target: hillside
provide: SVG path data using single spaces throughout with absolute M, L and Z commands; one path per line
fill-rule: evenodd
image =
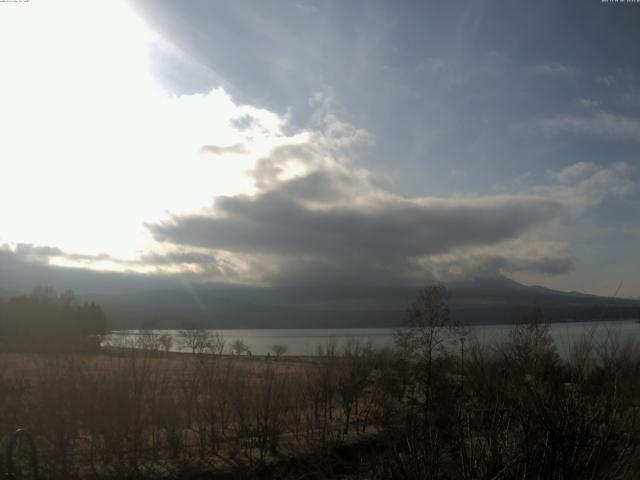
M 406 308 L 418 294 L 420 288 L 412 287 L 367 288 L 324 288 L 294 287 L 264 288 L 221 286 L 190 286 L 180 290 L 155 290 L 119 295 L 85 295 L 86 299 L 101 303 L 115 328 L 179 328 L 185 325 L 195 324 L 216 328 L 329 328 L 352 327 L 396 327 L 402 324 Z M 548 321 L 589 320 L 635 318 L 640 314 L 640 301 L 602 297 L 573 292 L 564 292 L 533 286 L 526 286 L 505 278 L 488 279 L 449 284 L 452 319 L 465 324 L 488 324 L 517 322 L 529 314 L 534 306 L 540 307 Z

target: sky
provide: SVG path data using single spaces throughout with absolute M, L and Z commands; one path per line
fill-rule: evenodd
M 69 267 L 207 282 L 261 285 L 417 285 L 438 281 L 505 276 L 523 283 L 607 295 L 640 297 L 640 34 L 640 4 L 590 1 L 454 1 L 446 2 L 330 1 L 57 1 L 0 2 L 0 275 L 41 266 L 60 272 Z

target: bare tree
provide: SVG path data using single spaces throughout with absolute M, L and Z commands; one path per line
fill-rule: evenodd
M 151 352 L 157 352 L 161 349 L 160 336 L 156 334 L 152 331 L 148 331 L 140 330 L 137 334 L 135 342 L 136 347 Z
M 336 347 L 334 342 L 330 342 L 325 345 L 318 345 L 317 350 L 318 360 L 314 367 L 308 370 L 306 379 L 307 395 L 312 407 L 311 413 L 312 421 L 308 422 L 308 429 L 307 436 L 309 441 L 311 436 L 310 433 L 311 426 L 315 430 L 319 431 L 321 445 L 325 446 L 331 434 L 330 428 L 334 413 L 333 409 L 336 393 L 338 359 L 336 353 Z
M 541 309 L 534 307 L 529 315 L 525 318 L 523 322 L 516 325 L 510 330 L 508 339 L 499 349 L 508 360 L 512 370 L 516 373 L 522 375 L 535 375 L 558 363 L 559 359 L 550 329 L 550 325 L 545 322 Z
M 191 350 L 193 354 L 202 354 L 210 349 L 211 339 L 211 333 L 207 330 L 203 328 L 184 329 L 180 331 L 180 336 L 185 347 Z
M 348 434 L 353 410 L 358 416 L 358 409 L 361 398 L 368 383 L 372 370 L 371 353 L 372 349 L 370 345 L 363 346 L 357 341 L 350 341 L 345 345 L 341 359 L 341 367 L 338 374 L 337 387 L 341 402 L 345 419 L 343 434 Z
M 162 333 L 158 339 L 160 345 L 165 352 L 166 353 L 168 353 L 173 345 L 173 337 L 168 333 Z
M 255 403 L 254 407 L 255 423 L 254 427 L 261 460 L 264 460 L 265 452 L 276 453 L 280 437 L 285 427 L 285 416 L 288 404 L 284 397 L 286 392 L 286 374 L 278 375 L 273 366 L 269 365 L 261 374 L 255 385 L 254 394 Z
M 396 331 L 396 346 L 416 368 L 416 380 L 422 391 L 425 411 L 428 411 L 432 393 L 432 382 L 434 357 L 437 352 L 444 349 L 446 341 L 452 339 L 452 330 L 454 326 L 451 321 L 446 286 L 439 284 L 424 287 L 418 297 L 409 307 L 407 313 L 407 328 Z
M 286 345 L 282 344 L 275 344 L 270 347 L 270 350 L 275 354 L 277 358 L 279 358 L 284 355 L 288 352 L 288 348 Z
M 245 353 L 251 355 L 251 352 L 249 348 L 246 344 L 242 339 L 237 339 L 232 342 L 231 341 L 230 347 L 233 354 L 237 355 L 241 355 Z
M 226 341 L 221 333 L 217 332 L 209 332 L 209 337 L 207 347 L 208 352 L 215 355 L 222 355 L 224 351 L 226 345 Z

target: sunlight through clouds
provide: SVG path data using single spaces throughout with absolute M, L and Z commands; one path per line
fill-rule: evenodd
M 289 137 L 281 131 L 287 119 L 265 110 L 236 104 L 223 89 L 214 89 L 205 94 L 176 96 L 164 91 L 150 72 L 148 49 L 159 38 L 122 2 L 77 2 L 34 2 L 3 10 L 0 20 L 0 56 L 3 60 L 0 121 L 0 158 L 4 178 L 0 195 L 0 215 L 3 225 L 0 241 L 56 245 L 64 250 L 96 255 L 103 252 L 130 259 L 153 245 L 144 223 L 163 219 L 169 213 L 183 213 L 210 206 L 212 196 L 251 192 L 254 184 L 245 172 L 253 167 L 253 162 L 275 147 L 301 141 L 306 136 Z M 222 147 L 242 145 L 241 152 L 214 157 L 201 151 L 205 145 Z M 103 260 L 96 267 L 109 268 Z

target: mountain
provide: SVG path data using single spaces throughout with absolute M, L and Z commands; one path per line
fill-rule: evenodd
M 182 290 L 156 290 L 116 295 L 83 295 L 84 299 L 94 301 L 102 305 L 115 328 L 179 328 L 189 325 L 200 325 L 212 328 L 329 328 L 352 327 L 396 327 L 402 325 L 406 309 L 419 293 L 419 287 L 346 287 L 342 288 L 286 287 L 263 288 L 242 286 L 185 284 Z M 463 282 L 454 282 L 447 285 L 450 296 L 451 313 L 454 320 L 467 324 L 513 323 L 527 317 L 535 307 L 540 308 L 548 321 L 617 319 L 636 317 L 640 312 L 640 301 L 602 297 L 575 292 L 563 292 L 536 286 L 526 286 L 503 277 L 499 278 L 479 278 Z
M 235 285 L 194 283 L 180 277 L 157 276 L 128 273 L 105 273 L 86 270 L 11 263 L 0 250 L 0 297 L 7 298 L 29 291 L 37 284 L 51 285 L 59 291 L 73 289 L 81 301 L 94 301 L 101 305 L 114 328 L 123 329 L 146 328 L 178 328 L 195 324 L 216 328 L 329 328 L 352 327 L 394 327 L 402 325 L 407 307 L 419 295 L 420 287 L 393 286 L 385 287 L 320 287 L 298 286 L 265 288 Z M 529 315 L 534 307 L 539 307 L 549 321 L 636 318 L 640 311 L 640 301 L 596 296 L 575 292 L 563 292 L 538 286 L 526 286 L 502 276 L 494 277 L 478 277 L 447 284 L 453 320 L 469 324 L 513 323 Z

